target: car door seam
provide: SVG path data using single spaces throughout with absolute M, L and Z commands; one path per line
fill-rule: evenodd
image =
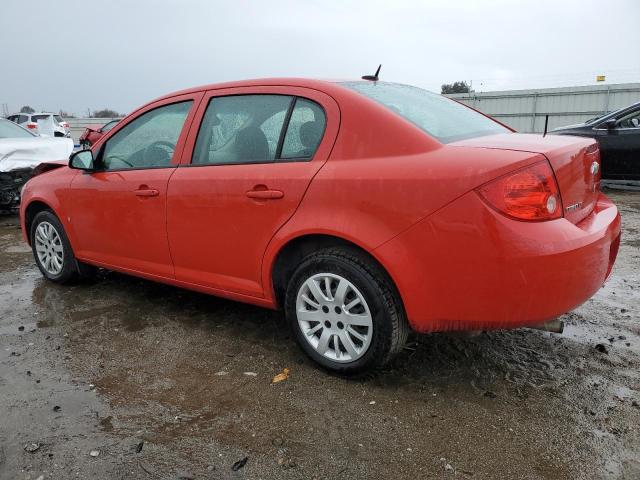
M 319 92 L 328 96 L 336 105 L 338 113 L 337 131 L 330 149 L 325 159 L 317 170 L 312 176 L 306 186 L 302 194 L 298 203 L 289 216 L 273 234 L 269 240 L 263 252 L 262 256 L 260 272 L 261 272 L 260 281 L 263 293 L 263 297 L 267 298 L 266 290 L 262 280 L 262 275 L 265 265 L 265 260 L 266 254 L 272 244 L 273 240 L 278 234 L 292 219 L 300 208 L 305 198 L 307 193 L 315 178 L 320 172 L 331 158 L 334 149 L 341 131 L 341 127 L 342 117 L 340 107 L 337 101 L 331 96 L 323 92 Z M 318 148 L 319 150 L 320 145 L 319 143 Z
M 174 279 L 176 278 L 175 264 L 171 247 L 171 243 L 169 238 L 168 217 L 168 203 L 170 183 L 172 176 L 178 171 L 178 167 L 182 164 L 183 157 L 188 138 L 190 133 L 198 111 L 205 95 L 203 91 L 200 91 L 195 93 L 193 105 L 193 115 L 186 130 L 185 139 L 183 143 L 178 162 L 172 172 L 169 176 L 165 188 L 165 197 L 164 201 L 165 203 L 164 214 L 165 234 L 170 261 Z

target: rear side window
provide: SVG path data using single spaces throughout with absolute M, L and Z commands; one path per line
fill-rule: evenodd
M 298 98 L 291 115 L 283 145 L 281 156 L 282 159 L 292 159 L 296 158 L 305 159 L 312 158 L 323 136 L 326 123 L 326 118 L 323 109 L 316 103 L 306 99 Z
M 28 120 L 28 116 L 26 115 L 19 115 L 17 118 L 17 123 L 26 123 Z
M 481 136 L 511 132 L 512 131 L 487 117 L 467 107 L 440 95 L 415 87 L 399 84 L 368 81 L 364 82 L 346 82 L 342 84 L 378 102 L 415 125 L 442 143 L 447 143 Z
M 236 95 L 238 96 L 214 97 L 210 101 L 201 124 L 193 154 L 192 164 L 234 164 L 271 162 L 275 160 L 284 124 L 293 100 L 291 96 L 279 95 Z
M 306 99 L 283 95 L 260 94 L 219 97 L 211 99 L 203 118 L 196 142 L 192 159 L 192 165 L 216 165 L 251 163 L 267 163 L 282 159 L 287 160 L 312 158 L 324 134 L 326 119 L 324 111 L 317 103 Z

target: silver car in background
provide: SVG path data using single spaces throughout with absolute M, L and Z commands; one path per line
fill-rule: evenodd
M 7 116 L 6 118 L 38 134 L 38 120 L 44 120 L 49 117 L 53 117 L 54 136 L 59 137 L 71 137 L 69 124 L 63 120 L 61 116 L 56 114 L 44 112 L 36 112 L 34 113 L 18 113 Z

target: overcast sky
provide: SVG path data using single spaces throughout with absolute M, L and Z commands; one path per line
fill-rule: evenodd
M 534 0 L 348 1 L 312 0 L 291 1 L 137 0 L 0 0 L 0 105 L 7 103 L 10 113 L 27 104 L 34 108 L 83 114 L 89 109 L 111 108 L 124 113 L 160 95 L 191 86 L 245 78 L 288 76 L 331 78 L 353 78 L 372 72 L 382 62 L 381 79 L 413 84 L 437 91 L 442 83 L 471 79 L 475 90 L 551 87 L 594 83 L 596 74 L 606 74 L 608 83 L 640 81 L 640 0 Z

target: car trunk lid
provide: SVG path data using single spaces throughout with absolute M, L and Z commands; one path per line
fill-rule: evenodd
M 599 190 L 600 153 L 596 141 L 588 138 L 565 136 L 545 136 L 530 134 L 522 134 L 510 133 L 473 138 L 449 144 L 459 146 L 528 152 L 541 154 L 547 158 L 553 169 L 558 183 L 562 200 L 564 217 L 575 224 L 587 217 L 592 211 L 596 203 Z

